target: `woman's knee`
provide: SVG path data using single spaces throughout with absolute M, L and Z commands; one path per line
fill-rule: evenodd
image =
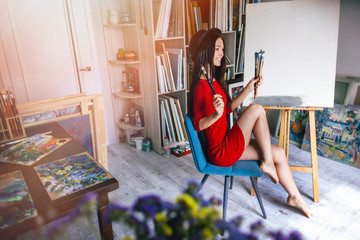
M 265 110 L 263 106 L 259 104 L 254 103 L 250 105 L 249 104 L 248 109 L 254 113 L 257 113 L 259 115 L 265 115 Z

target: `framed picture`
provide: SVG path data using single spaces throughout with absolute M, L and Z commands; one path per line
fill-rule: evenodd
M 236 82 L 228 84 L 229 94 L 231 98 L 232 99 L 240 93 L 243 87 L 243 82 Z M 243 111 L 242 104 L 236 108 L 230 115 L 229 124 L 229 125 L 231 129 L 233 125 L 237 120 L 242 111 Z

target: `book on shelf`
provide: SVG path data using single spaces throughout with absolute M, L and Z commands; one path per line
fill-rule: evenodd
M 235 69 L 235 72 L 243 72 L 243 67 L 240 66 L 243 66 L 244 54 L 244 47 L 245 31 L 244 24 L 242 24 L 241 27 L 241 31 L 240 31 L 238 44 L 237 53 Z
M 187 136 L 184 123 L 184 120 L 179 100 L 175 97 L 166 95 L 161 95 L 159 99 L 161 111 L 161 115 L 162 139 L 168 136 L 171 142 L 182 142 L 188 139 Z
M 175 98 L 174 99 L 175 103 L 178 110 L 180 120 L 180 124 L 184 135 L 185 140 L 188 141 L 188 139 L 185 127 L 183 114 L 182 113 L 181 107 L 179 99 Z
M 158 89 L 160 93 L 167 92 L 167 87 L 165 82 L 165 78 L 163 70 L 163 67 L 161 63 L 161 56 L 157 55 L 156 56 L 156 65 L 157 73 L 158 85 Z
M 170 14 L 169 25 L 168 30 L 167 37 L 172 37 L 183 36 L 182 23 L 183 20 L 181 19 L 183 18 L 182 11 L 182 0 L 172 0 L 172 2 Z
M 180 49 L 174 48 L 166 48 L 166 49 L 168 53 L 171 67 L 174 78 L 175 90 L 180 90 L 184 88 L 183 85 L 183 60 L 183 49 L 179 48 Z
M 168 98 L 160 97 L 159 98 L 162 103 L 163 103 L 165 111 L 164 110 L 165 114 L 161 116 L 165 119 L 165 123 L 167 123 L 169 128 L 169 138 L 170 142 L 176 142 L 175 132 L 173 119 L 172 119 L 170 107 L 169 103 L 167 99 Z
M 202 31 L 202 25 L 201 12 L 200 7 L 193 7 L 194 17 L 196 32 L 200 31 L 201 29 Z
M 158 88 L 159 93 L 163 93 L 166 92 L 171 91 L 171 86 L 169 80 L 169 74 L 167 70 L 166 69 L 165 57 L 164 54 L 157 54 L 156 57 L 157 73 L 159 85 L 159 90 Z
M 174 98 L 169 96 L 164 95 L 163 97 L 168 99 L 169 107 L 170 105 L 171 115 L 173 119 L 174 127 L 174 128 L 176 132 L 176 140 L 179 142 L 181 142 L 185 140 L 180 118 L 177 106 L 176 105 Z
M 153 10 L 155 33 L 155 38 L 157 39 L 171 37 L 182 36 L 182 4 L 182 0 L 162 0 L 160 1 L 154 1 Z
M 159 86 L 158 92 L 163 93 L 170 91 L 171 92 L 177 91 L 185 88 L 184 75 L 185 71 L 184 66 L 185 57 L 182 55 L 184 54 L 183 49 L 179 48 L 165 48 L 165 43 L 156 43 L 156 50 L 157 54 L 156 55 L 157 59 L 156 64 L 158 69 L 160 65 L 164 67 L 164 74 L 158 74 L 158 78 Z M 168 87 L 161 85 L 162 82 L 165 82 Z M 157 60 L 159 56 L 161 61 Z
M 170 113 L 173 121 L 173 127 L 175 131 L 175 138 L 177 142 L 180 142 L 184 140 L 183 136 L 182 131 L 180 128 L 180 122 L 175 104 L 172 98 L 167 96 L 162 96 L 165 98 L 167 98 L 170 109 Z
M 186 59 L 184 56 L 182 60 L 183 61 L 182 70 L 181 77 L 182 75 L 181 80 L 183 80 L 179 83 L 181 83 L 180 87 L 182 88 L 180 89 L 185 89 L 185 83 L 187 83 L 186 67 Z
M 161 136 L 162 134 L 162 140 L 164 143 L 165 137 L 169 137 L 168 138 L 170 142 L 174 142 L 174 141 L 171 134 L 170 133 L 170 126 L 166 116 L 165 105 L 163 101 L 161 99 L 160 102 L 160 110 L 162 129 Z

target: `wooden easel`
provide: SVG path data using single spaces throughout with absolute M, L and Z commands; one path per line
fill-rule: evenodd
M 290 116 L 291 110 L 303 110 L 308 111 L 309 115 L 309 120 L 308 118 L 309 124 L 310 136 L 311 156 L 311 167 L 303 166 L 289 166 L 292 171 L 312 172 L 313 190 L 313 198 L 314 202 L 319 202 L 318 172 L 317 157 L 316 131 L 315 124 L 315 111 L 324 109 L 320 107 L 276 107 L 264 106 L 265 110 L 277 109 L 282 111 L 281 115 L 281 119 L 279 139 L 279 146 L 283 148 L 285 152 L 288 161 L 289 149 L 290 123 Z

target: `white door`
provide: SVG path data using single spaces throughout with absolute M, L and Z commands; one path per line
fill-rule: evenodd
M 51 0 L 0 0 L 0 15 L 3 22 L 0 26 L 2 46 L 0 53 L 0 57 L 6 61 L 7 68 L 1 66 L 0 71 L 8 73 L 2 75 L 4 87 L 12 87 L 19 102 L 35 101 L 84 92 L 89 93 L 95 93 L 99 91 L 94 71 L 91 43 L 89 36 L 89 27 L 86 14 L 86 8 L 83 1 Z M 75 6 L 72 2 L 76 2 Z

